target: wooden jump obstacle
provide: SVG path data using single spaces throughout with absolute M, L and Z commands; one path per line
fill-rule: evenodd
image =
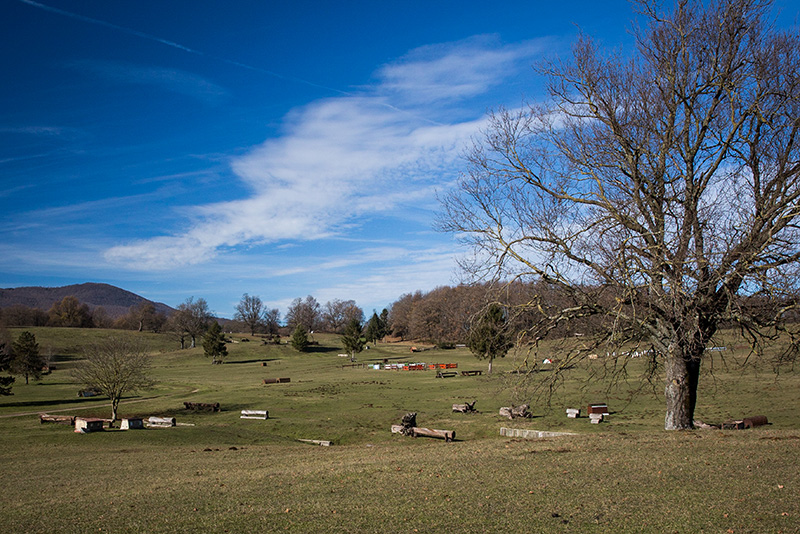
M 443 439 L 447 442 L 452 442 L 455 438 L 455 431 L 434 429 L 425 428 L 416 426 L 416 412 L 410 412 L 403 416 L 401 425 L 391 425 L 391 433 L 398 433 L 413 437 L 423 436 Z
M 471 413 L 476 412 L 475 405 L 477 401 L 473 401 L 472 403 L 456 404 L 452 404 L 452 411 L 456 413 Z
M 265 384 L 287 383 L 289 383 L 291 379 L 289 378 L 268 378 L 263 380 L 264 385 Z
M 269 415 L 267 410 L 242 410 L 240 417 L 242 419 L 257 419 L 264 420 L 269 419 Z
M 217 403 L 184 402 L 185 409 L 189 410 L 198 411 L 203 411 L 220 412 L 220 405 L 221 404 Z
M 153 427 L 176 427 L 176 419 L 173 417 L 166 417 L 152 416 L 148 418 L 148 426 Z
M 529 404 L 523 404 L 518 406 L 502 407 L 499 410 L 499 415 L 506 417 L 509 419 L 520 418 L 531 418 L 532 414 L 528 412 L 529 408 Z
M 49 423 L 63 424 L 71 426 L 75 424 L 75 416 L 65 415 L 52 415 L 44 413 L 39 414 L 40 424 Z

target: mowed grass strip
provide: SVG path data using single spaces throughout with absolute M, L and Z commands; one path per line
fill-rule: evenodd
M 610 532 L 800 532 L 798 376 L 789 370 L 779 379 L 765 369 L 718 368 L 703 377 L 697 416 L 710 422 L 756 414 L 768 415 L 772 425 L 745 431 L 663 432 L 663 403 L 658 390 L 633 395 L 639 384 L 635 380 L 609 391 L 608 384 L 593 378 L 595 361 L 575 370 L 550 403 L 533 402 L 534 419 L 509 421 L 498 416 L 497 409 L 514 401 L 514 388 L 522 389 L 507 372 L 517 364 L 511 356 L 496 363 L 496 376 L 435 378 L 435 372 L 390 371 L 344 367 L 335 336 L 317 336 L 317 351 L 305 354 L 255 340 L 230 344 L 227 364 L 212 366 L 199 349 L 176 351 L 170 338 L 149 334 L 158 387 L 126 397 L 121 407 L 121 416 L 170 415 L 191 426 L 80 435 L 61 425 L 40 425 L 36 416 L 14 414 L 56 410 L 108 418 L 107 399 L 78 399 L 67 369 L 78 359 L 77 344 L 91 339 L 91 335 L 60 329 L 42 329 L 35 334 L 53 344 L 65 362 L 39 384 L 14 385 L 15 396 L 0 399 L 0 478 L 5 494 L 0 519 L 6 532 L 317 532 Z M 381 345 L 359 355 L 359 361 L 458 362 L 460 369 L 486 369 L 464 349 L 410 353 L 408 346 Z M 419 426 L 457 430 L 456 443 L 390 434 L 389 427 L 409 411 L 416 411 Z M 566 418 L 564 408 L 608 401 L 613 415 L 601 425 Z M 576 435 L 532 441 L 499 437 L 499 427 L 576 431 Z M 220 413 L 185 411 L 183 401 L 221 403 Z M 452 414 L 451 404 L 478 399 L 478 414 Z M 268 421 L 240 420 L 240 409 L 269 409 Z M 300 444 L 297 439 L 333 440 L 333 448 Z M 263 385 L 266 377 L 291 377 L 291 383 Z M 727 355 L 729 364 L 738 356 L 734 351 Z M 634 378 L 640 362 L 631 363 Z

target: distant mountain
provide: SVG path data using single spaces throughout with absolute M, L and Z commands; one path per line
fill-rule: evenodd
M 85 283 L 60 287 L 25 287 L 0 289 L 0 308 L 5 308 L 17 305 L 40 309 L 46 311 L 55 303 L 67 296 L 74 296 L 82 303 L 87 304 L 92 310 L 98 307 L 103 307 L 110 318 L 117 318 L 126 314 L 132 306 L 148 300 L 136 294 L 108 284 L 96 283 Z M 162 303 L 154 302 L 155 307 L 157 312 L 169 315 L 175 310 Z

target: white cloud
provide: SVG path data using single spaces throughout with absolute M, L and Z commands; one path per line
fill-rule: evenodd
M 543 50 L 545 40 L 539 40 L 504 46 L 498 44 L 493 36 L 478 36 L 459 42 L 425 46 L 412 51 L 399 61 L 385 66 L 379 72 L 382 88 L 387 91 L 400 93 L 404 101 L 429 102 L 469 98 L 483 93 L 504 80 L 509 73 L 517 71 L 520 60 L 528 60 Z
M 230 163 L 234 173 L 250 191 L 250 198 L 193 207 L 193 222 L 187 231 L 113 247 L 105 253 L 108 261 L 139 269 L 170 269 L 207 260 L 224 248 L 243 245 L 315 240 L 338 234 L 359 224 L 359 217 L 384 214 L 408 202 L 433 201 L 435 185 L 450 182 L 457 174 L 457 167 L 465 145 L 482 123 L 483 117 L 444 125 L 431 120 L 432 112 L 428 106 L 412 106 L 410 102 L 426 100 L 428 91 L 450 99 L 478 93 L 507 75 L 511 61 L 531 55 L 532 46 L 489 48 L 485 38 L 452 45 L 429 47 L 413 52 L 395 65 L 385 66 L 380 73 L 381 84 L 359 95 L 350 95 L 316 101 L 287 115 L 281 136 L 267 141 Z M 402 102 L 406 109 L 398 110 L 394 102 Z

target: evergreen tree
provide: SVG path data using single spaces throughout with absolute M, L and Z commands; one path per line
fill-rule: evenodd
M 0 333 L 0 372 L 9 372 L 11 369 L 13 361 L 13 354 L 11 348 L 11 342 L 7 332 L 3 329 Z M 14 376 L 0 376 L 0 396 L 12 395 L 11 389 L 12 385 L 15 380 Z
M 295 349 L 303 353 L 308 347 L 310 343 L 306 329 L 302 324 L 298 324 L 295 328 L 293 332 L 292 336 L 290 340 L 290 345 Z
M 25 378 L 25 383 L 29 384 L 29 376 L 36 380 L 40 380 L 44 362 L 39 353 L 39 346 L 33 334 L 25 330 L 12 344 L 13 356 L 13 367 L 18 374 L 22 374 Z
M 202 343 L 205 355 L 212 358 L 212 364 L 215 364 L 221 361 L 222 357 L 227 355 L 227 350 L 222 329 L 218 322 L 214 321 L 204 335 Z
M 382 338 L 381 332 L 382 330 L 380 317 L 374 312 L 367 325 L 365 332 L 365 337 L 368 342 L 373 343 Z
M 479 359 L 489 359 L 488 373 L 492 374 L 492 366 L 494 358 L 503 357 L 513 345 L 506 327 L 506 315 L 504 310 L 499 304 L 491 304 L 472 326 L 468 336 L 468 346 L 471 352 Z
M 360 352 L 364 349 L 366 342 L 365 338 L 362 335 L 362 327 L 361 322 L 354 318 L 347 323 L 343 334 L 340 338 L 345 350 L 350 354 L 351 360 L 354 360 L 355 354 Z

